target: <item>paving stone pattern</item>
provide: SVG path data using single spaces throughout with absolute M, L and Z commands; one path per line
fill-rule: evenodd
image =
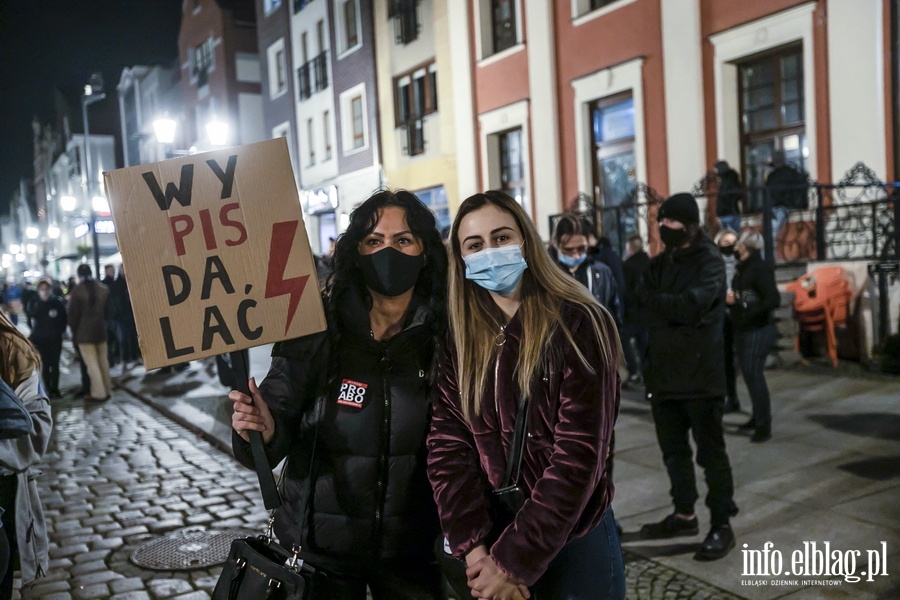
M 129 560 L 136 547 L 178 529 L 193 526 L 215 529 L 245 529 L 251 533 L 263 531 L 266 514 L 259 495 L 255 473 L 238 465 L 233 458 L 150 407 L 118 391 L 109 402 L 97 405 L 71 400 L 54 401 L 54 436 L 38 477 L 50 539 L 50 569 L 47 576 L 15 598 L 57 600 L 108 598 L 119 600 L 163 599 L 196 600 L 209 598 L 222 566 L 188 571 L 156 571 L 138 567 Z M 692 577 L 625 550 L 628 599 L 736 600 L 740 598 Z
M 744 600 L 738 596 L 657 562 L 624 549 L 627 598 L 634 600 Z
M 51 560 L 49 574 L 21 596 L 49 600 L 108 598 L 136 600 L 142 598 L 191 600 L 209 597 L 222 567 L 172 572 L 142 569 L 128 560 L 135 547 L 174 530 L 190 526 L 219 529 L 246 529 L 253 532 L 263 531 L 266 515 L 259 493 L 255 473 L 237 464 L 232 457 L 140 402 L 118 391 L 109 402 L 97 405 L 67 400 L 53 402 L 54 434 L 38 480 L 48 526 Z

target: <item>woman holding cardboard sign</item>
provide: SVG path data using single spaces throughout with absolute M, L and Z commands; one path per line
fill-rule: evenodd
M 425 471 L 425 442 L 431 410 L 430 397 L 434 348 L 439 347 L 446 327 L 445 299 L 447 259 L 431 212 L 412 193 L 381 191 L 352 212 L 348 229 L 337 241 L 324 297 L 328 331 L 276 344 L 269 373 L 259 387 L 250 379 L 252 399 L 236 391 L 228 396 L 234 401 L 233 444 L 236 457 L 247 467 L 253 466 L 247 430 L 261 431 L 271 466 L 288 456 L 282 495 L 285 505 L 276 511 L 275 532 L 283 547 L 302 544 L 302 556 L 329 574 L 327 587 L 318 597 L 334 600 L 365 600 L 367 586 L 375 599 L 429 599 L 445 597 L 431 548 L 439 530 L 436 510 Z M 302 510 L 310 490 L 309 510 Z

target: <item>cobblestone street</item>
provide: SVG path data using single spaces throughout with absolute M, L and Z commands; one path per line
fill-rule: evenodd
M 142 568 L 130 560 L 135 549 L 178 530 L 223 530 L 259 533 L 264 528 L 265 516 L 254 472 L 240 467 L 232 457 L 149 406 L 119 390 L 107 404 L 86 404 L 80 400 L 61 400 L 53 403 L 55 429 L 52 444 L 38 476 L 49 531 L 51 564 L 49 574 L 26 592 L 23 597 L 53 600 L 105 598 L 198 600 L 209 598 L 221 567 L 166 571 Z M 628 598 L 647 600 L 659 598 L 704 599 L 739 598 L 705 582 L 631 552 L 625 552 Z
M 246 529 L 259 533 L 266 519 L 254 473 L 239 466 L 233 458 L 146 405 L 119 391 L 106 404 L 86 406 L 83 401 L 54 401 L 54 437 L 38 478 L 50 536 L 50 572 L 24 596 L 49 600 L 101 598 L 176 598 L 186 600 L 208 598 L 221 567 L 188 571 L 157 571 L 136 567 L 129 559 L 134 548 L 167 532 L 191 526 L 216 529 Z

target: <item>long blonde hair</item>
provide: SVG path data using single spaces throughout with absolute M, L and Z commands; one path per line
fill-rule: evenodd
M 0 375 L 5 382 L 14 388 L 29 376 L 36 370 L 40 372 L 41 366 L 40 356 L 32 344 L 4 314 L 0 311 Z
M 503 192 L 490 191 L 467 198 L 461 205 L 451 228 L 450 260 L 448 301 L 451 335 L 457 355 L 457 377 L 463 416 L 469 420 L 480 414 L 487 374 L 499 351 L 495 341 L 504 323 L 502 315 L 488 292 L 477 284 L 465 278 L 465 267 L 458 236 L 459 225 L 467 215 L 487 205 L 492 205 L 512 215 L 524 239 L 523 254 L 528 266 L 523 275 L 521 287 L 521 303 L 518 312 L 522 325 L 522 338 L 515 377 L 522 393 L 529 397 L 532 380 L 544 361 L 550 359 L 544 353 L 552 337 L 559 329 L 573 346 L 579 358 L 588 369 L 594 369 L 575 342 L 571 332 L 561 315 L 562 302 L 570 302 L 585 308 L 600 344 L 603 361 L 615 364 L 619 354 L 620 342 L 612 317 L 577 280 L 567 275 L 553 262 L 532 222 L 517 202 Z

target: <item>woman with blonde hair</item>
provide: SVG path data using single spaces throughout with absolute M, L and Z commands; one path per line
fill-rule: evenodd
M 0 313 L 0 378 L 15 392 L 30 415 L 33 429 L 30 434 L 12 439 L 0 432 L 0 502 L 2 534 L 10 549 L 9 565 L 0 565 L 0 598 L 12 598 L 14 568 L 20 569 L 23 586 L 46 574 L 49 562 L 47 532 L 36 482 L 29 468 L 42 459 L 49 445 L 52 423 L 49 401 L 41 381 L 41 360 L 36 349 L 6 316 Z
M 435 494 L 447 552 L 466 561 L 470 595 L 483 599 L 562 598 L 578 600 L 624 597 L 624 567 L 610 504 L 615 491 L 606 466 L 619 403 L 619 341 L 614 320 L 577 281 L 562 272 L 549 256 L 530 219 L 513 199 L 501 192 L 491 191 L 470 197 L 461 204 L 451 231 L 449 289 L 450 340 L 440 368 L 429 443 L 428 472 Z M 521 456 L 521 463 L 509 465 L 512 452 Z M 522 441 L 521 450 L 512 448 L 514 439 Z

